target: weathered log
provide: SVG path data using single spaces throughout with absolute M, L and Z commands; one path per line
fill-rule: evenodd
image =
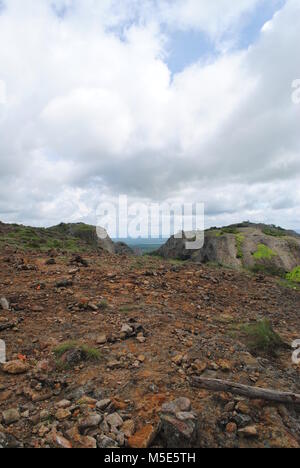
M 222 380 L 204 378 L 198 377 L 194 377 L 191 381 L 192 385 L 206 390 L 227 392 L 236 395 L 243 396 L 247 397 L 251 399 L 257 399 L 277 402 L 287 404 L 300 405 L 300 394 L 291 393 L 287 392 L 282 392 L 269 389 L 266 389 L 248 386 L 228 381 Z

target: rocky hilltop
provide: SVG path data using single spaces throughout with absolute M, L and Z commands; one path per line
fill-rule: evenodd
M 56 226 L 48 228 L 36 228 L 13 224 L 5 224 L 0 222 L 0 248 L 5 246 L 23 250 L 44 251 L 48 251 L 52 249 L 56 249 L 63 250 L 67 252 L 75 252 L 104 251 L 113 254 L 133 254 L 133 251 L 125 244 L 120 242 L 118 243 L 113 242 L 107 234 L 107 239 L 101 239 L 97 236 L 96 227 L 82 223 L 62 223 Z
M 242 223 L 222 228 L 215 228 L 205 231 L 205 240 L 203 248 L 199 250 L 185 250 L 186 241 L 185 236 L 181 239 L 176 239 L 174 236 L 155 253 L 165 258 L 170 258 L 182 260 L 189 260 L 202 263 L 211 263 L 231 267 L 238 269 L 247 269 L 258 272 L 263 272 L 277 274 L 281 276 L 292 272 L 300 266 L 300 237 L 296 232 L 288 231 L 278 227 L 262 224 Z
M 300 447 L 299 365 L 292 358 L 296 341 L 300 339 L 299 321 L 300 291 L 299 286 L 275 277 L 192 262 L 181 262 L 149 256 L 118 255 L 90 246 L 94 238 L 77 238 L 81 225 L 62 225 L 46 232 L 2 225 L 0 252 L 0 382 L 0 447 L 51 448 L 147 448 L 224 447 L 229 448 Z M 276 400 L 236 394 L 226 387 L 222 390 L 202 387 L 199 379 L 243 385 L 250 389 L 268 389 L 280 395 L 285 391 L 294 394 L 296 399 Z M 3 342 L 6 346 L 6 359 L 3 363 Z

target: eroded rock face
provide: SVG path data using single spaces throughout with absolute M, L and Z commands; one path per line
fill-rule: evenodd
M 289 272 L 300 265 L 300 237 L 297 233 L 265 225 L 246 223 L 205 231 L 205 239 L 203 247 L 198 250 L 186 250 L 186 238 L 177 239 L 173 236 L 156 253 L 165 258 L 170 258 L 184 260 L 190 260 L 201 263 L 214 263 L 235 268 L 239 268 L 260 269 L 268 272 L 281 274 Z

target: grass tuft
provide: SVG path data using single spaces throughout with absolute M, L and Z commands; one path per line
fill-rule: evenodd
M 75 341 L 71 341 L 62 344 L 58 346 L 54 349 L 54 354 L 57 356 L 55 357 L 61 358 L 66 352 L 79 347 L 79 344 Z
M 88 361 L 98 361 L 100 360 L 102 356 L 100 351 L 94 348 L 90 347 L 86 345 L 79 344 L 79 343 L 75 341 L 72 341 L 61 344 L 54 349 L 54 353 L 56 357 L 58 360 L 62 358 L 65 353 L 71 350 L 75 350 L 77 349 L 81 351 L 82 351 L 83 356 L 83 360 Z M 60 362 L 62 361 L 57 361 Z
M 277 351 L 285 345 L 282 339 L 273 329 L 271 323 L 267 320 L 263 320 L 254 324 L 246 325 L 241 329 L 245 332 L 247 338 L 249 347 L 251 351 L 258 352 L 262 352 L 270 354 L 276 354 Z
M 105 299 L 101 301 L 99 305 L 100 309 L 104 310 L 108 309 L 109 305 L 107 299 L 106 301 Z

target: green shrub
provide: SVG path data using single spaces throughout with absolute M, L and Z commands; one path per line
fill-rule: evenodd
M 279 227 L 267 227 L 263 229 L 263 233 L 266 235 L 274 237 L 285 237 L 286 235 L 285 231 L 281 228 Z
M 284 269 L 270 263 L 262 263 L 258 264 L 258 263 L 249 269 L 249 270 L 255 274 L 262 274 L 266 275 L 275 276 L 282 278 L 285 278 L 286 274 L 286 272 Z
M 300 283 L 300 266 L 296 267 L 296 268 L 286 275 L 286 279 L 295 283 Z
M 259 244 L 257 248 L 257 250 L 253 255 L 253 257 L 257 260 L 270 260 L 274 257 L 277 256 L 277 253 L 270 249 L 270 248 L 263 244 Z
M 274 354 L 281 348 L 283 347 L 284 343 L 280 336 L 273 330 L 271 323 L 267 320 L 263 320 L 254 324 L 246 325 L 242 328 L 247 337 L 248 343 L 250 350 L 257 352 L 263 352 L 267 353 Z
M 216 237 L 220 237 L 226 234 L 239 234 L 237 228 L 235 227 L 225 227 L 220 229 L 215 233 Z

